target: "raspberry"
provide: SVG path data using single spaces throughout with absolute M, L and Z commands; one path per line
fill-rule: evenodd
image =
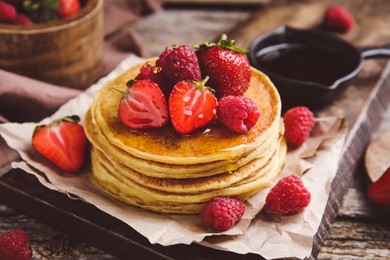
M 235 198 L 229 197 L 216 197 L 209 201 L 204 207 L 201 215 L 203 220 L 206 225 L 211 227 L 217 231 L 224 231 L 229 229 L 233 226 L 240 220 L 243 215 L 245 211 L 245 207 L 244 203 L 240 200 Z
M 156 83 L 163 92 L 166 98 L 167 97 L 168 97 L 172 88 L 169 86 L 161 72 L 161 68 L 159 67 L 153 66 L 150 62 L 146 62 L 140 69 L 140 70 L 139 74 L 134 78 L 137 80 L 150 80 Z
M 156 62 L 157 66 L 162 67 L 162 72 L 165 78 L 173 87 L 177 82 L 185 80 L 200 81 L 201 79 L 201 74 L 199 66 L 197 57 L 194 50 L 190 47 L 186 45 L 173 45 L 172 48 L 166 48 L 159 58 Z
M 331 5 L 326 11 L 323 20 L 323 24 L 326 29 L 342 33 L 346 33 L 347 32 L 351 29 L 354 24 L 354 19 L 352 15 L 348 10 L 341 6 L 337 5 Z
M 307 207 L 310 202 L 311 198 L 311 194 L 310 193 L 303 184 L 301 178 L 297 175 L 293 174 L 283 178 L 271 189 L 266 198 L 266 207 L 268 211 L 274 214 L 281 215 L 288 215 L 298 213 L 302 211 Z
M 305 142 L 311 131 L 314 125 L 314 114 L 306 107 L 300 106 L 302 107 L 296 107 L 292 108 L 286 112 L 284 116 L 285 134 L 284 133 L 287 143 L 292 147 L 297 147 L 301 145 Z
M 260 114 L 256 103 L 250 99 L 240 96 L 227 96 L 222 98 L 219 102 L 217 113 L 218 117 L 223 123 L 227 127 L 232 130 L 238 133 L 246 133 L 255 125 L 259 118 Z
M 7 232 L 0 235 L 0 260 L 27 260 L 31 258 L 32 254 L 31 246 L 28 238 L 28 234 L 22 230 L 17 229 L 13 230 Z

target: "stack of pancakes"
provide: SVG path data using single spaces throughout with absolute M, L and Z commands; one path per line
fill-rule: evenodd
M 260 118 L 256 125 L 246 134 L 234 133 L 217 120 L 206 127 L 187 135 L 181 135 L 169 124 L 161 128 L 138 131 L 129 128 L 122 124 L 118 117 L 118 108 L 122 95 L 112 87 L 126 91 L 126 82 L 136 76 L 142 63 L 133 67 L 99 90 L 85 118 L 84 129 L 92 145 L 91 152 L 92 173 L 91 178 L 94 184 L 110 196 L 128 204 L 157 212 L 168 213 L 188 214 L 201 212 L 204 205 L 215 196 L 232 196 L 245 200 L 266 187 L 280 172 L 286 155 L 286 146 L 283 136 L 283 128 L 280 121 L 281 103 L 278 92 L 268 78 L 258 70 L 251 68 L 252 75 L 250 85 L 245 95 L 257 103 L 260 113 Z

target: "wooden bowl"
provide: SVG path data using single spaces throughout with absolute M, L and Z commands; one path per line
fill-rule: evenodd
M 47 82 L 63 86 L 80 89 L 84 89 L 91 85 L 97 78 L 102 69 L 103 41 L 103 0 L 88 0 L 82 8 L 77 14 L 61 19 L 45 23 L 27 26 L 0 24 L 0 68 L 9 71 Z

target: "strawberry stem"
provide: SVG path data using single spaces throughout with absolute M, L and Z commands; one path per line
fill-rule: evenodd
M 77 115 L 70 115 L 72 116 L 67 116 L 61 119 L 60 120 L 60 121 L 64 121 L 72 123 L 76 123 L 80 122 L 80 117 Z
M 198 49 L 201 47 L 205 47 L 209 48 L 212 47 L 217 46 L 229 49 L 235 52 L 243 54 L 247 54 L 249 50 L 243 49 L 235 45 L 235 40 L 227 40 L 227 36 L 226 34 L 222 34 L 221 39 L 216 43 L 211 43 L 207 41 L 204 41 L 200 46 L 198 45 L 194 45 L 193 47 L 194 49 Z
M 207 76 L 201 81 L 200 82 L 201 86 L 206 86 L 207 81 L 209 80 L 209 76 Z
M 215 94 L 215 90 L 207 86 L 206 85 L 207 81 L 209 80 L 209 76 L 206 76 L 203 80 L 199 81 L 194 81 L 195 84 L 197 88 L 201 89 L 202 91 L 206 89 L 212 93 L 214 96 Z
M 113 87 L 111 88 L 117 91 L 122 94 L 123 97 L 126 97 L 127 93 L 127 92 L 121 90 L 115 87 Z

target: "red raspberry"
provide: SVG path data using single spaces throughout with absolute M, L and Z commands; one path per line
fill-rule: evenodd
M 153 66 L 150 62 L 146 62 L 140 69 L 140 70 L 139 74 L 134 78 L 137 80 L 150 80 L 156 83 L 164 93 L 165 97 L 169 97 L 172 88 L 169 86 L 161 72 L 161 68 L 159 67 Z
M 1 1 L 0 2 L 0 22 L 14 22 L 17 17 L 17 13 L 16 8 L 12 5 L 8 3 Z
M 311 194 L 310 193 L 303 184 L 301 178 L 297 175 L 293 174 L 283 178 L 271 189 L 266 198 L 266 207 L 268 211 L 274 214 L 281 215 L 288 215 L 298 213 L 302 211 L 307 207 L 310 202 L 311 198 Z
M 297 147 L 301 145 L 305 142 L 311 131 L 315 123 L 314 119 L 314 115 L 307 107 L 301 106 L 292 108 L 286 112 L 284 116 L 285 134 L 284 133 L 287 143 L 292 147 Z
M 175 85 L 177 82 L 185 80 L 197 81 L 201 81 L 201 74 L 199 66 L 197 57 L 194 50 L 190 47 L 186 45 L 173 45 L 172 48 L 166 48 L 159 58 L 156 62 L 157 66 L 162 67 L 162 72 L 164 76 L 171 86 Z
M 166 47 L 165 49 L 160 55 L 156 62 L 156 66 L 161 67 L 162 67 L 162 66 L 164 62 L 165 57 L 172 51 L 172 48 Z
M 219 102 L 217 113 L 219 119 L 223 122 L 225 126 L 234 131 L 238 133 L 246 133 L 255 125 L 259 118 L 260 114 L 256 103 L 250 99 L 240 96 L 227 96 L 222 98 Z
M 229 229 L 233 226 L 240 220 L 243 215 L 245 211 L 245 207 L 244 203 L 240 200 L 235 198 L 229 197 L 215 197 L 205 205 L 201 214 L 203 220 L 206 225 L 211 227 L 218 231 L 224 231 Z
M 30 259 L 32 255 L 32 251 L 30 243 L 28 238 L 28 234 L 22 230 L 17 229 L 13 230 L 7 232 L 0 235 L 0 260 L 26 260 Z
M 337 5 L 332 5 L 327 9 L 325 13 L 323 22 L 324 26 L 326 29 L 342 33 L 346 33 L 347 32 L 351 29 L 354 24 L 354 19 L 352 15 L 348 10 L 341 6 Z

